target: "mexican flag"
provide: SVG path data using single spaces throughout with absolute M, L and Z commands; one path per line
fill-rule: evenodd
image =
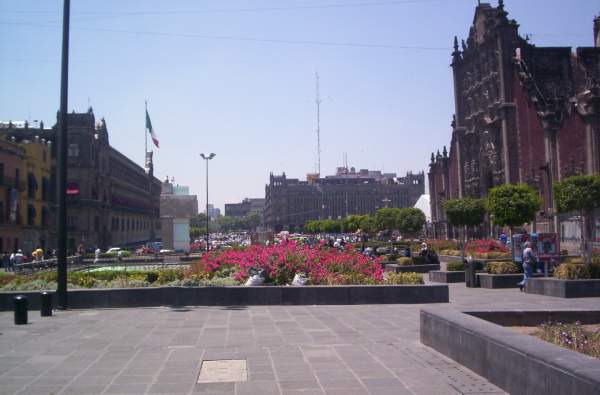
M 146 128 L 147 130 L 150 134 L 153 142 L 156 147 L 159 148 L 159 141 L 156 135 L 152 126 L 150 118 L 147 109 L 146 111 Z

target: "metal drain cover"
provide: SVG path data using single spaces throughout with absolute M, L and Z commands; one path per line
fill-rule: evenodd
M 200 374 L 198 379 L 198 383 L 211 383 L 234 382 L 243 382 L 247 381 L 247 365 L 246 360 L 203 360 L 201 367 Z

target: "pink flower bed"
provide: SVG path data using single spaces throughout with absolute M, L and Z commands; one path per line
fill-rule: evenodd
M 285 244 L 266 246 L 255 245 L 241 249 L 235 249 L 216 251 L 204 255 L 199 262 L 189 270 L 193 273 L 205 273 L 212 277 L 217 271 L 233 270 L 233 278 L 242 282 L 248 279 L 250 268 L 264 269 L 270 280 L 277 285 L 289 284 L 296 273 L 304 273 L 308 277 L 311 284 L 320 285 L 367 284 L 377 284 L 383 281 L 383 270 L 379 259 L 371 259 L 360 254 L 349 248 L 342 251 L 334 248 L 327 248 L 322 245 L 312 248 L 292 241 Z

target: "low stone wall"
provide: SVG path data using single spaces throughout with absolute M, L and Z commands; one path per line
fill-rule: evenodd
M 465 282 L 465 271 L 429 271 L 429 281 L 433 282 L 442 283 L 456 283 Z
M 266 305 L 342 305 L 365 304 L 404 304 L 449 303 L 448 285 L 381 285 L 377 286 L 314 286 L 294 287 L 290 286 L 232 287 L 160 287 L 109 289 L 76 289 L 68 292 L 68 308 L 114 308 L 170 306 L 221 306 Z M 29 310 L 39 309 L 41 291 L 33 292 L 0 292 L 0 310 L 13 310 L 13 296 L 24 295 L 28 297 Z M 56 304 L 56 295 L 53 295 L 53 303 Z
M 554 345 L 528 335 L 522 334 L 453 309 L 427 308 L 420 311 L 420 339 L 422 343 L 436 350 L 477 373 L 509 393 L 515 395 L 530 394 L 561 395 L 565 394 L 594 395 L 600 394 L 600 360 Z M 500 315 L 511 312 L 496 312 Z
M 390 272 L 394 272 L 398 273 L 403 272 L 427 273 L 433 270 L 440 270 L 440 264 L 411 265 L 385 264 L 385 270 Z
M 479 280 L 481 288 L 493 289 L 504 288 L 517 288 L 517 284 L 523 279 L 523 274 L 498 274 L 479 273 L 477 276 Z
M 567 298 L 600 297 L 600 279 L 582 280 L 564 280 L 552 278 L 531 278 L 528 281 L 525 291 L 532 294 L 537 294 L 556 297 Z

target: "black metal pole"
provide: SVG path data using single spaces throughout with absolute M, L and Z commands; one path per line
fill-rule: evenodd
M 66 201 L 65 196 L 67 180 L 67 162 L 66 158 L 67 136 L 68 76 L 69 25 L 70 9 L 70 0 L 64 0 L 63 13 L 62 59 L 61 62 L 61 84 L 59 126 L 57 137 L 57 202 L 58 206 L 57 221 L 57 305 L 58 309 L 66 309 L 68 305 L 67 300 L 67 256 Z
M 207 253 L 210 249 L 209 244 L 209 203 L 208 198 L 209 200 L 208 181 L 208 167 L 209 159 L 205 159 L 206 163 L 206 233 Z

